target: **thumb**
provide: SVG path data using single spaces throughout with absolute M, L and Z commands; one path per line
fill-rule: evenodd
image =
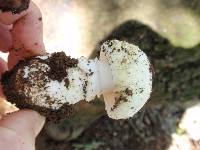
M 31 110 L 21 110 L 5 116 L 5 117 L 0 120 L 0 129 L 1 137 L 2 135 L 5 139 L 9 138 L 8 139 L 7 147 L 12 140 L 14 141 L 13 145 L 17 145 L 17 147 L 20 147 L 20 150 L 30 149 L 34 149 L 35 147 L 35 139 L 36 137 L 39 133 L 43 126 L 45 121 L 44 117 L 43 117 L 36 112 Z M 4 137 L 4 136 L 11 135 L 9 134 L 4 135 L 5 133 L 5 131 L 1 132 L 4 128 L 7 132 L 7 130 L 10 132 L 14 132 L 15 134 L 14 133 L 15 136 L 8 137 Z M 8 146 L 12 146 L 12 143 L 11 145 Z M 13 139 L 11 138 L 15 138 L 15 139 Z M 20 138 L 18 139 L 16 139 L 16 138 Z

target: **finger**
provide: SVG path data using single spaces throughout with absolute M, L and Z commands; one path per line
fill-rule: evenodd
M 10 54 L 8 58 L 8 67 L 11 68 L 21 59 L 31 56 L 45 53 L 45 50 L 43 42 L 43 29 L 42 16 L 40 11 L 36 5 L 32 2 L 31 1 L 29 7 L 25 12 L 24 10 L 21 14 L 17 14 L 13 15 L 9 13 L 1 13 L 1 17 L 0 15 L 1 21 L 5 24 L 9 24 L 13 23 L 13 28 L 11 32 L 12 38 L 12 47 L 10 51 Z
M 6 62 L 2 59 L 0 57 L 0 79 L 1 81 L 1 76 L 3 72 L 4 73 L 7 69 L 7 65 Z M 1 86 L 1 82 L 0 83 L 0 97 L 3 97 L 2 87 Z
M 43 26 L 41 18 L 41 13 L 37 7 L 32 3 L 30 3 L 30 6 L 29 13 L 27 13 L 27 15 L 21 18 L 16 22 L 13 25 L 13 29 L 11 33 L 12 34 L 13 42 L 13 50 L 12 48 L 8 57 L 8 67 L 11 68 L 22 58 L 45 53 L 43 41 Z
M 7 142 L 11 143 L 13 141 L 15 141 L 16 142 L 11 144 L 10 149 L 14 149 L 13 145 L 12 144 L 15 144 L 22 149 L 22 147 L 28 149 L 33 149 L 35 144 L 35 139 L 36 137 L 39 133 L 43 126 L 45 121 L 44 117 L 40 116 L 37 112 L 30 110 L 22 110 L 8 115 L 4 117 L 0 121 L 0 135 L 1 133 L 0 140 L 3 136 L 4 139 L 10 140 Z M 7 131 L 10 131 L 9 134 L 7 134 Z M 12 135 L 13 133 L 14 135 L 14 136 Z M 7 144 L 8 147 L 8 143 Z
M 17 20 L 23 16 L 27 14 L 27 11 L 26 11 L 29 5 L 29 1 L 31 0 L 0 0 L 0 11 L 1 9 L 0 18 L 0 22 L 1 22 L 8 25 L 12 24 Z
M 12 41 L 10 32 L 11 26 L 5 25 L 4 26 L 1 22 L 0 24 L 0 51 L 6 52 L 7 51 L 11 48 L 11 45 Z
M 45 118 L 36 112 L 31 110 L 21 110 L 7 115 L 2 119 L 0 121 L 0 126 L 6 128 L 11 129 L 15 131 L 20 134 L 21 134 L 26 137 L 30 137 L 34 138 L 38 135 L 44 124 L 45 120 Z
M 20 13 L 13 14 L 14 10 L 16 10 L 16 8 L 20 8 L 20 6 L 27 8 L 28 6 L 28 1 L 30 0 L 8 0 L 10 1 L 4 0 L 0 0 L 0 36 L 1 34 L 0 41 L 0 50 L 2 50 L 2 48 L 5 52 L 5 49 L 9 49 L 11 46 L 11 42 L 12 42 L 11 38 L 11 34 L 9 33 L 8 33 L 12 26 L 11 25 L 15 22 L 20 18 L 21 18 L 27 14 L 29 12 L 25 9 Z M 24 7 L 23 2 L 27 2 L 27 7 Z M 8 26 L 5 25 L 10 25 L 10 27 L 8 30 Z

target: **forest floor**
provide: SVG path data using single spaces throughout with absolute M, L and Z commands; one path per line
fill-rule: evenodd
M 106 116 L 103 116 L 97 120 L 88 128 L 84 131 L 82 135 L 75 140 L 69 142 L 65 141 L 55 141 L 49 137 L 47 133 L 43 130 L 37 139 L 36 146 L 38 150 L 46 150 L 44 149 L 53 150 L 133 150 L 131 149 L 138 150 L 200 150 L 200 120 L 197 114 L 200 114 L 200 104 L 196 101 L 191 101 L 186 104 L 176 103 L 168 105 L 162 105 L 152 106 L 143 110 L 139 113 L 133 118 L 128 120 L 118 120 L 118 121 L 110 119 Z

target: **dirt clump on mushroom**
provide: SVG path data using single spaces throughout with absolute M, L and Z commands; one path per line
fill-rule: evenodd
M 60 83 L 63 79 L 63 78 L 67 76 L 68 75 L 67 70 L 69 68 L 76 67 L 78 63 L 78 60 L 65 55 L 65 53 L 63 52 L 60 52 L 56 53 L 52 54 L 52 55 L 48 60 L 46 63 L 49 65 L 50 69 L 50 71 L 48 73 L 49 78 L 53 80 L 58 80 Z M 67 88 L 69 84 L 69 80 L 67 79 L 65 79 L 65 85 Z
M 4 12 L 13 12 L 11 13 L 16 14 L 20 13 L 25 10 L 28 9 L 30 2 L 30 0 L 0 0 L 0 10 L 2 10 Z

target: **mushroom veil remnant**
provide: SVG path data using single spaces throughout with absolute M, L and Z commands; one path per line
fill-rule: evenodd
M 105 105 L 108 116 L 114 119 L 125 119 L 131 117 L 140 110 L 147 100 L 149 99 L 152 88 L 152 73 L 150 70 L 150 63 L 145 53 L 143 52 L 136 46 L 123 41 L 112 40 L 106 42 L 101 46 L 100 57 L 99 59 L 89 60 L 83 57 L 76 59 L 66 56 L 64 52 L 60 52 L 46 55 L 29 58 L 25 60 L 20 61 L 12 70 L 5 73 L 2 78 L 3 89 L 8 101 L 16 104 L 20 108 L 31 108 L 38 111 L 49 119 L 54 118 L 61 119 L 62 117 L 70 115 L 72 106 L 82 100 L 91 101 L 97 96 L 103 94 L 105 103 Z

